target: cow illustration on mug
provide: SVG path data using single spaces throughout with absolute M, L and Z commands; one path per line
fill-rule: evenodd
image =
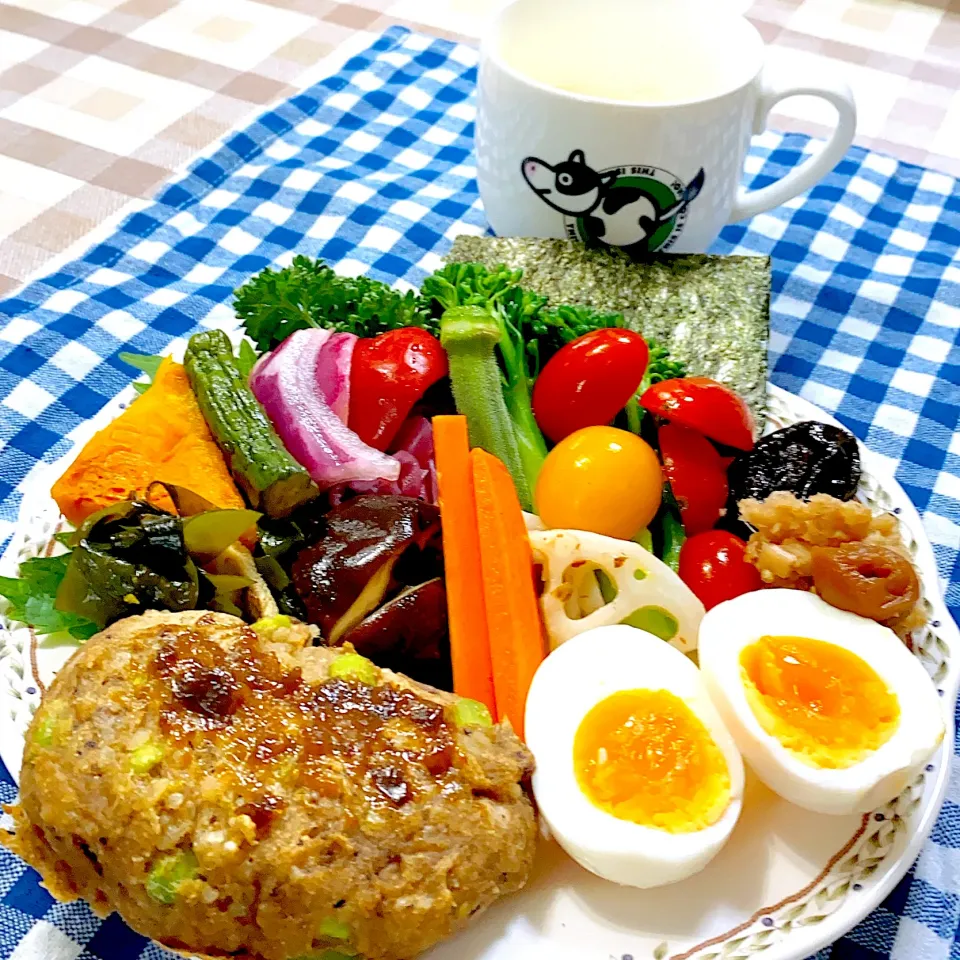
M 703 168 L 686 184 L 670 172 L 652 166 L 638 165 L 624 166 L 598 171 L 588 165 L 583 149 L 574 149 L 565 160 L 552 164 L 538 157 L 529 156 L 522 161 L 521 172 L 528 185 L 544 202 L 564 216 L 567 232 L 571 238 L 624 249 L 628 253 L 639 254 L 668 249 L 682 230 L 687 208 L 701 192 L 705 179 Z

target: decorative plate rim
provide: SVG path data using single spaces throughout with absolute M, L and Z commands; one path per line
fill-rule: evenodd
M 897 513 L 927 591 L 932 636 L 939 661 L 920 647 L 917 652 L 929 670 L 936 666 L 936 680 L 943 693 L 943 710 L 947 733 L 936 759 L 903 794 L 879 810 L 863 816 L 860 827 L 813 880 L 798 891 L 759 910 L 737 926 L 688 948 L 673 950 L 667 941 L 658 946 L 648 960 L 741 960 L 762 955 L 765 960 L 803 960 L 848 932 L 883 901 L 913 864 L 934 825 L 946 792 L 953 749 L 953 707 L 960 682 L 960 634 L 942 599 L 935 558 L 918 513 L 882 459 L 860 444 L 867 494 Z M 31 632 L 24 625 L 13 626 L 0 612 L 0 757 L 18 782 L 25 724 L 39 702 L 41 686 L 32 657 L 35 648 Z M 37 469 L 24 496 L 14 534 L 0 561 L 0 573 L 11 574 L 24 557 L 37 554 L 51 539 L 60 515 L 51 509 L 48 478 L 54 477 L 73 458 L 75 449 L 136 396 L 128 387 L 71 435 L 72 449 L 52 464 Z M 813 419 L 836 424 L 837 420 L 809 401 L 768 384 L 771 420 L 778 421 L 777 409 L 787 411 L 787 421 Z

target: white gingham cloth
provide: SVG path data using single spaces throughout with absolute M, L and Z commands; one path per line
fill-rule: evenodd
M 472 144 L 476 50 L 393 28 L 338 73 L 277 107 L 226 141 L 84 256 L 0 302 L 0 543 L 8 541 L 35 467 L 68 451 L 71 433 L 129 383 L 134 372 L 117 358 L 121 350 L 158 354 L 200 326 L 234 326 L 231 291 L 265 265 L 287 264 L 295 251 L 325 258 L 343 271 L 416 285 L 435 268 L 455 235 L 486 230 L 476 188 Z M 725 228 L 715 252 L 770 254 L 774 271 L 770 356 L 772 381 L 828 409 L 888 462 L 924 517 L 951 610 L 960 614 L 960 367 L 960 192 L 955 179 L 856 148 L 814 191 L 748 223 Z M 819 955 L 820 960 L 960 960 L 960 783 L 951 786 L 943 813 L 916 866 L 883 906 L 848 936 Z M 128 930 L 116 916 L 100 922 L 84 904 L 55 905 L 32 871 L 4 851 L 0 855 L 0 959 L 45 960 L 158 958 L 165 953 Z M 763 186 L 800 162 L 809 144 L 804 137 L 767 133 L 755 141 L 747 168 L 753 186 Z M 11 801 L 16 792 L 5 770 L 0 777 L 0 800 Z

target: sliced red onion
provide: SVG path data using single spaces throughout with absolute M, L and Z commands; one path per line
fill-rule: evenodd
M 352 356 L 358 337 L 354 334 L 343 332 L 335 332 L 330 335 L 322 346 L 317 367 L 318 385 L 328 405 L 343 423 L 348 423 Z
M 408 418 L 399 431 L 394 441 L 394 446 L 397 451 L 405 451 L 413 456 L 424 472 L 421 482 L 421 492 L 416 495 L 431 503 L 436 503 L 438 498 L 438 487 L 437 483 L 432 425 L 429 419 L 422 416 L 416 415 Z M 399 453 L 394 454 L 399 457 Z
M 292 346 L 296 354 L 299 349 L 293 343 L 295 335 L 291 335 L 271 351 L 263 354 L 258 358 L 251 370 L 248 381 L 253 391 L 252 385 L 256 380 L 261 379 L 267 374 L 270 368 L 282 358 Z M 332 331 L 326 330 L 317 330 L 315 339 L 321 343 L 326 341 L 332 335 Z
M 317 385 L 325 402 L 345 424 L 348 418 L 350 390 L 350 371 L 353 351 L 358 338 L 355 334 L 335 332 L 325 329 L 312 329 L 297 332 L 287 338 L 276 348 L 258 359 L 251 373 L 251 379 L 267 372 L 274 363 L 281 362 L 288 351 L 298 354 L 303 350 L 304 339 L 300 334 L 305 334 L 310 338 L 312 346 L 319 348 L 317 367 Z
M 438 492 L 434 454 L 432 425 L 426 417 L 412 415 L 402 426 L 394 442 L 395 451 L 392 456 L 400 463 L 400 473 L 395 481 L 383 481 L 351 482 L 339 485 L 331 489 L 329 495 L 331 506 L 338 506 L 346 497 L 347 493 L 375 493 L 387 495 L 401 495 L 419 498 L 431 503 L 437 503 Z
M 402 472 L 399 461 L 363 443 L 334 410 L 342 408 L 345 419 L 349 398 L 349 363 L 356 338 L 349 334 L 334 334 L 322 328 L 294 332 L 275 350 L 258 361 L 250 375 L 250 386 L 291 455 L 304 466 L 321 489 L 327 489 L 335 484 L 379 480 L 396 481 Z

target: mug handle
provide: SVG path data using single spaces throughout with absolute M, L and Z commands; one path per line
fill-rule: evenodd
M 838 112 L 837 122 L 830 138 L 807 160 L 774 183 L 752 191 L 740 186 L 730 215 L 729 223 L 748 218 L 777 206 L 808 189 L 830 172 L 841 159 L 852 143 L 856 128 L 856 107 L 852 91 L 848 83 L 840 79 L 829 79 L 820 84 L 797 83 L 785 78 L 775 78 L 770 64 L 763 68 L 760 80 L 761 88 L 755 116 L 754 134 L 765 130 L 767 117 L 776 103 L 790 96 L 809 95 L 820 97 L 835 107 Z

